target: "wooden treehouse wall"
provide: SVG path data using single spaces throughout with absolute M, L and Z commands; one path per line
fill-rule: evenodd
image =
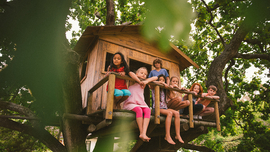
M 81 86 L 83 105 L 83 107 L 86 107 L 88 92 L 93 86 L 105 76 L 106 71 L 107 67 L 105 67 L 106 54 L 109 53 L 113 54 L 119 51 L 124 55 L 128 65 L 130 66 L 130 61 L 134 60 L 148 64 L 153 69 L 152 63 L 154 59 L 159 58 L 163 59 L 163 68 L 169 70 L 169 76 L 178 76 L 180 79 L 179 62 L 176 58 L 171 55 L 162 53 L 158 49 L 151 45 L 147 42 L 143 40 L 139 34 L 135 35 L 122 34 L 120 35 L 101 35 L 95 45 L 89 49 L 87 55 L 88 57 L 88 61 L 86 69 L 86 78 L 82 79 Z M 104 85 L 93 93 L 93 101 L 92 110 L 98 110 L 98 108 L 105 109 L 106 105 L 107 99 L 106 85 Z

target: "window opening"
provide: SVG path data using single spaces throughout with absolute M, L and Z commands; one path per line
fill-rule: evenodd
M 107 69 L 110 64 L 113 54 L 111 53 L 106 52 L 106 57 L 105 64 L 104 71 L 107 71 Z
M 84 65 L 82 65 L 81 76 L 81 80 L 86 76 L 86 72 L 87 64 L 88 60 L 87 62 L 88 57 L 86 57 L 82 64 Z

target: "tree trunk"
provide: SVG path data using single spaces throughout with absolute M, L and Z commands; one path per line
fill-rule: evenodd
M 107 25 L 115 25 L 115 20 L 114 5 L 114 1 L 112 0 L 106 0 L 107 11 L 106 24 Z
M 79 78 L 79 73 L 78 67 L 80 62 L 80 58 L 78 54 L 72 50 L 71 50 L 67 48 L 66 52 L 63 53 L 65 63 L 64 64 L 64 75 L 62 80 L 64 95 L 64 109 L 65 107 L 64 113 L 71 114 L 80 114 L 82 111 L 82 107 L 81 90 Z M 67 119 L 63 118 L 63 125 L 64 141 L 67 148 L 69 152 L 86 152 L 85 140 L 87 135 L 86 128 L 87 127 L 82 124 L 82 121 L 75 120 L 71 119 Z

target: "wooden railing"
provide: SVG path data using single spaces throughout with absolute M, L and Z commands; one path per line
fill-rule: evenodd
M 107 104 L 105 114 L 105 121 L 110 122 L 112 121 L 113 115 L 114 94 L 115 82 L 115 78 L 119 78 L 131 81 L 135 81 L 135 80 L 129 77 L 125 76 L 121 76 L 117 73 L 112 72 L 107 76 L 105 77 L 92 87 L 88 92 L 87 107 L 86 114 L 89 115 L 93 113 L 92 106 L 92 100 L 93 92 L 103 85 L 105 83 L 108 81 L 108 87 Z M 209 100 L 211 100 L 211 102 L 214 102 L 215 115 L 216 119 L 216 126 L 218 131 L 220 131 L 221 130 L 220 125 L 219 113 L 218 104 L 219 100 L 214 99 L 207 97 L 203 97 L 197 96 L 192 92 L 182 90 L 174 88 L 166 88 L 162 85 L 154 83 L 155 82 L 151 82 L 148 84 L 156 86 L 154 87 L 155 93 L 155 124 L 160 124 L 160 92 L 159 94 L 160 88 L 164 88 L 169 90 L 176 91 L 182 93 L 188 94 L 188 100 L 190 101 L 189 110 L 189 122 L 190 128 L 194 128 L 193 109 L 193 105 L 192 96 L 194 96 Z

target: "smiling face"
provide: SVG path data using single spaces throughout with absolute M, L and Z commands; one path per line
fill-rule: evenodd
M 170 83 L 172 84 L 170 85 L 175 85 L 179 86 L 179 82 L 178 78 L 172 78 Z
M 138 69 L 138 71 L 136 73 L 137 77 L 141 79 L 146 79 L 147 75 L 147 70 L 142 68 Z
M 118 68 L 119 68 L 122 62 L 121 56 L 119 54 L 115 54 L 113 58 L 113 64 Z
M 198 94 L 200 91 L 200 87 L 197 85 L 195 85 L 192 91 L 196 92 Z
M 213 89 L 209 89 L 207 90 L 210 97 L 211 96 L 212 96 L 216 94 L 216 90 L 215 92 Z

